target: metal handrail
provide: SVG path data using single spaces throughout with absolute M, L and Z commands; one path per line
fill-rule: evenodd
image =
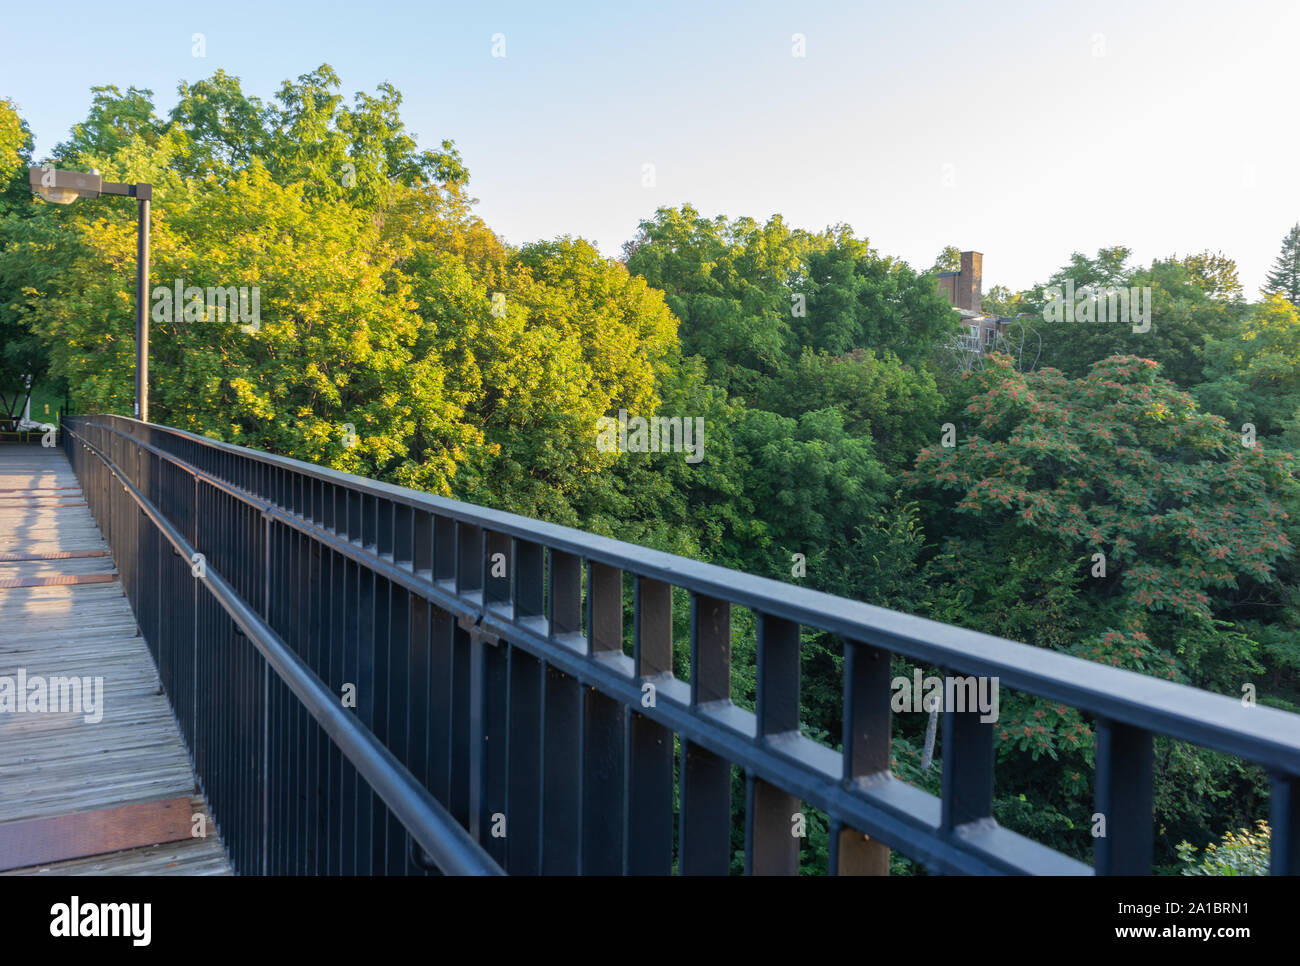
M 550 547 L 835 634 L 938 666 L 977 675 L 998 676 L 1004 686 L 1032 693 L 1119 722 L 1156 730 L 1173 737 L 1300 775 L 1300 722 L 1294 714 L 1263 706 L 1247 707 L 1238 699 L 998 637 L 563 526 L 405 488 L 289 458 L 205 438 L 181 430 L 114 416 L 118 420 L 307 476 Z M 124 433 L 161 456 L 185 463 L 165 451 Z M 203 474 L 213 485 L 226 485 L 217 475 Z M 284 520 L 295 524 L 301 519 L 290 513 Z M 504 630 L 495 617 L 487 620 Z
M 463 875 L 501 875 L 502 869 L 374 735 L 343 709 L 338 699 L 318 677 L 248 605 L 216 570 L 206 566 L 198 577 L 248 639 L 260 650 L 276 673 L 416 839 L 436 866 L 445 873 Z M 69 436 L 98 457 L 181 557 L 191 561 L 197 550 L 135 486 L 117 464 L 83 436 L 69 429 Z
M 546 548 L 555 560 L 582 559 L 591 567 L 635 574 L 638 641 L 643 615 L 639 582 L 686 589 L 696 601 L 720 601 L 751 608 L 760 618 L 760 681 L 763 677 L 763 629 L 779 640 L 785 624 L 819 628 L 845 638 L 847 664 L 875 653 L 894 653 L 952 672 L 998 678 L 1001 684 L 1090 712 L 1099 717 L 1098 796 L 1149 823 L 1150 737 L 1155 732 L 1255 761 L 1273 773 L 1274 871 L 1295 871 L 1295 793 L 1300 767 L 1300 716 L 1148 676 L 505 512 L 492 510 L 209 439 L 185 431 L 114 417 L 69 417 L 70 428 L 101 432 L 171 466 L 343 559 L 347 559 L 455 617 L 476 642 L 499 639 L 691 744 L 830 813 L 836 827 L 856 828 L 939 869 L 962 872 L 1092 872 L 1091 868 L 998 826 L 988 817 L 992 786 L 991 731 L 962 714 L 945 715 L 944 796 L 938 799 L 892 778 L 885 766 L 850 764 L 852 742 L 869 697 L 881 696 L 877 679 L 869 696 L 846 676 L 844 755 L 783 728 L 775 734 L 763 711 L 762 685 L 757 715 L 710 698 L 696 673 L 689 685 L 642 663 L 642 656 L 596 646 L 590 607 L 614 607 L 590 582 L 600 571 L 589 570 L 587 634 L 519 601 L 523 581 L 542 577 L 540 564 L 525 574 L 518 559 L 513 584 L 492 591 L 470 572 L 481 565 L 490 534 L 516 547 Z M 454 524 L 455 572 L 438 563 L 420 570 L 410 548 L 404 557 L 348 513 L 335 520 L 339 492 L 407 509 L 427 520 Z M 1144 841 L 1138 838 L 1098 844 L 1098 872 L 1131 871 L 1118 856 L 1121 844 Z M 654 707 L 641 706 L 642 688 L 653 679 L 660 697 Z M 975 785 L 986 802 L 966 809 L 961 788 Z M 461 531 L 483 542 L 477 551 L 464 548 Z M 700 648 L 693 611 L 693 660 Z M 472 814 L 471 834 L 481 832 Z

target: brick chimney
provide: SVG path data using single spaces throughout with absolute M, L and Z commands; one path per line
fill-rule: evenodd
M 982 288 L 982 253 L 973 251 L 965 251 L 960 253 L 960 271 L 957 279 L 956 306 L 981 314 Z

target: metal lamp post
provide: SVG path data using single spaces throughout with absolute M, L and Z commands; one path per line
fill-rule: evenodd
M 68 205 L 80 197 L 98 197 L 103 194 L 135 197 L 138 203 L 138 232 L 136 288 L 136 326 L 135 417 L 148 423 L 148 343 L 149 337 L 148 290 L 150 266 L 150 211 L 153 185 L 146 183 L 132 184 L 105 182 L 97 172 L 88 173 L 60 170 L 47 166 L 29 168 L 29 179 L 34 192 L 48 202 Z

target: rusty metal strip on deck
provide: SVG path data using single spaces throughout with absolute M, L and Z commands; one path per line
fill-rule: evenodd
M 0 825 L 0 871 L 29 867 L 191 838 L 193 808 L 189 799 L 181 798 L 140 803 L 93 811 L 22 820 Z

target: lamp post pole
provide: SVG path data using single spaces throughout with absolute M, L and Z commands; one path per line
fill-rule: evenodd
M 136 365 L 135 381 L 136 401 L 136 418 L 147 423 L 149 418 L 148 360 L 149 356 L 149 300 L 148 295 L 150 268 L 150 215 L 152 191 L 150 185 L 137 183 L 134 187 L 138 205 L 138 231 L 136 297 Z

